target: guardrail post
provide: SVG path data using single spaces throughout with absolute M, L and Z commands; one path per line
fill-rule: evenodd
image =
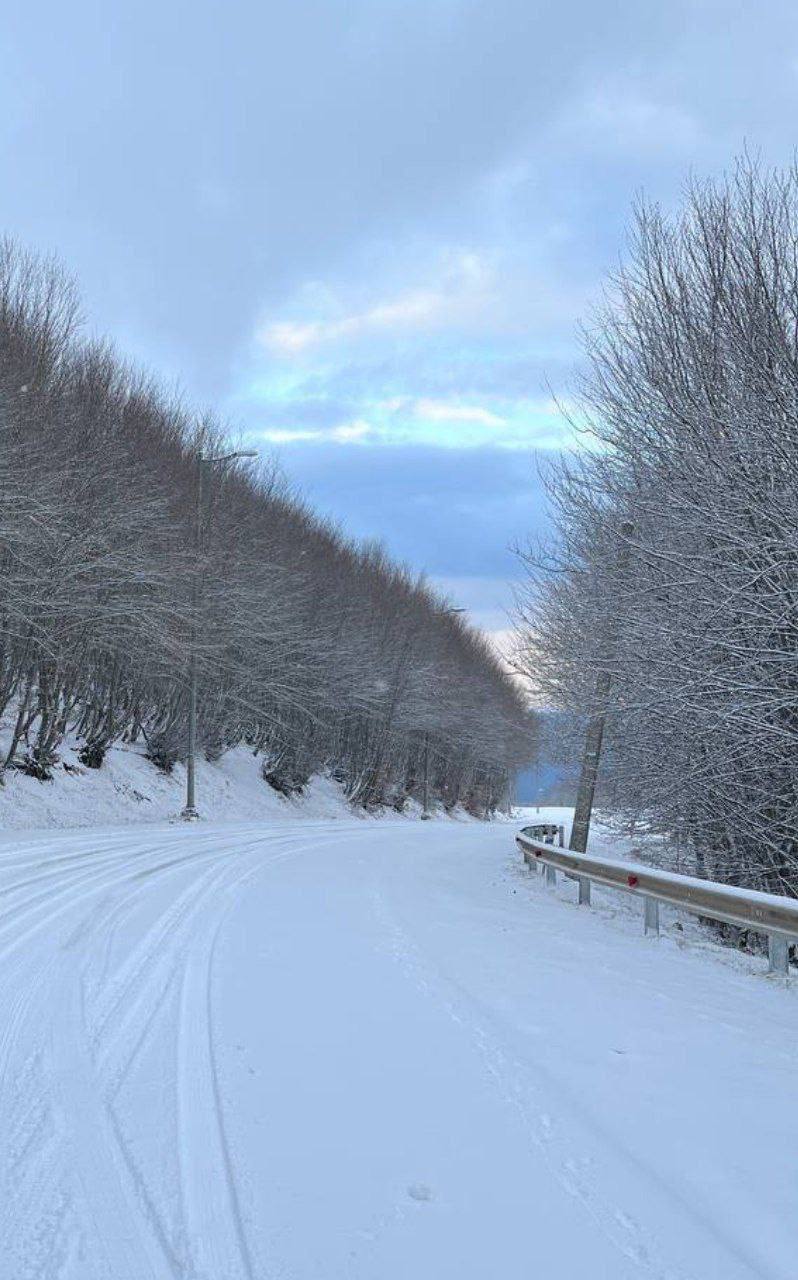
M 556 886 L 556 869 L 551 865 L 547 864 L 545 870 L 547 884 L 551 886 Z
M 769 973 L 787 977 L 789 972 L 789 951 L 787 938 L 780 935 L 768 934 L 768 943 Z
M 646 896 L 644 899 L 644 931 L 645 935 L 653 934 L 658 936 L 659 932 L 659 903 L 657 899 Z
M 579 876 L 578 879 L 578 905 L 590 905 L 591 901 L 591 881 L 586 877 Z

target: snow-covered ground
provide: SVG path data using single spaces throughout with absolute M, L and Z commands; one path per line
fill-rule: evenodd
M 178 816 L 185 802 L 185 767 L 178 763 L 169 776 L 152 765 L 144 756 L 142 747 L 118 744 L 110 749 L 101 770 L 87 769 L 79 763 L 77 740 L 68 735 L 60 751 L 60 760 L 50 781 L 42 782 L 18 772 L 9 772 L 0 791 L 0 830 L 91 827 L 133 823 L 158 823 Z M 226 752 L 218 761 L 211 763 L 201 758 L 197 762 L 197 802 L 203 818 L 214 822 L 254 820 L 274 822 L 295 821 L 299 816 L 311 819 L 351 818 L 358 816 L 347 803 L 341 788 L 328 777 L 313 777 L 304 795 L 287 801 L 261 779 L 261 760 L 243 745 Z M 0 752 L 9 733 L 8 725 L 0 725 Z M 418 816 L 418 810 L 409 809 L 408 816 Z
M 7 836 L 0 848 L 0 1107 L 0 1277 L 16 1280 L 522 1280 L 531 1279 L 792 1280 L 798 1248 L 798 1109 L 795 1105 L 796 992 L 761 976 L 762 963 L 679 933 L 648 940 L 624 900 L 598 894 L 596 910 L 577 909 L 570 883 L 553 892 L 520 864 L 509 824 L 345 820 L 178 825 Z

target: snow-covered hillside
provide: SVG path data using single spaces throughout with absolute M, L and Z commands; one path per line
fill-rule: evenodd
M 158 824 L 144 828 L 8 835 L 0 848 L 0 1106 L 0 1275 L 11 1280 L 395 1280 L 575 1280 L 792 1280 L 798 1243 L 795 1081 L 796 992 L 762 977 L 763 961 L 703 945 L 668 927 L 660 939 L 643 938 L 637 916 L 599 894 L 595 911 L 576 908 L 571 884 L 554 893 L 521 866 L 508 824 L 294 819 L 280 823 Z
M 77 742 L 67 736 L 51 781 L 42 782 L 18 772 L 7 772 L 5 786 L 0 787 L 0 830 L 107 826 L 123 823 L 161 822 L 178 816 L 185 802 L 185 767 L 178 763 L 171 774 L 164 774 L 146 759 L 141 748 L 118 745 L 110 749 L 101 769 L 88 769 L 79 763 Z M 303 796 L 287 801 L 261 779 L 261 760 L 241 745 L 226 752 L 217 762 L 210 763 L 201 758 L 197 761 L 197 797 L 202 818 L 214 821 L 262 820 L 271 822 L 297 819 L 352 818 L 357 815 L 346 800 L 341 788 L 328 777 L 313 777 Z

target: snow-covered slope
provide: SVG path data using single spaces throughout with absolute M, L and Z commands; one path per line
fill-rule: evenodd
M 0 849 L 0 1108 L 0 1276 L 19 1280 L 388 1280 L 631 1280 L 793 1280 L 798 1242 L 795 1079 L 796 992 L 761 977 L 762 961 L 691 945 L 681 933 L 645 940 L 637 917 L 601 904 L 589 912 L 573 905 L 573 884 L 553 893 L 522 868 L 507 824 L 299 820 L 6 836 Z
M 5 786 L 0 787 L 0 829 L 74 828 L 125 823 L 160 822 L 177 816 L 185 803 L 185 769 L 179 763 L 169 776 L 154 767 L 137 747 L 118 745 L 109 750 L 101 770 L 87 769 L 79 763 L 76 743 L 67 739 L 51 781 L 41 782 L 17 772 L 7 773 Z M 197 797 L 201 818 L 213 821 L 261 820 L 271 822 L 297 819 L 351 818 L 355 815 L 338 785 L 327 777 L 314 777 L 302 797 L 287 801 L 266 784 L 260 775 L 261 760 L 244 747 L 236 747 L 212 764 L 200 758 L 197 764 Z M 418 813 L 409 807 L 409 817 Z

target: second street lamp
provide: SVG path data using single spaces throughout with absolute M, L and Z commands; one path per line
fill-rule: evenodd
M 196 563 L 192 587 L 192 629 L 189 662 L 189 698 L 187 740 L 186 783 L 186 802 L 181 814 L 182 819 L 190 820 L 198 818 L 195 792 L 196 768 L 197 706 L 199 617 L 203 513 L 203 496 L 205 469 L 214 466 L 222 465 L 238 459 L 257 457 L 257 452 L 251 451 L 237 451 L 224 455 L 206 458 L 200 452 L 197 462 L 195 544 Z

